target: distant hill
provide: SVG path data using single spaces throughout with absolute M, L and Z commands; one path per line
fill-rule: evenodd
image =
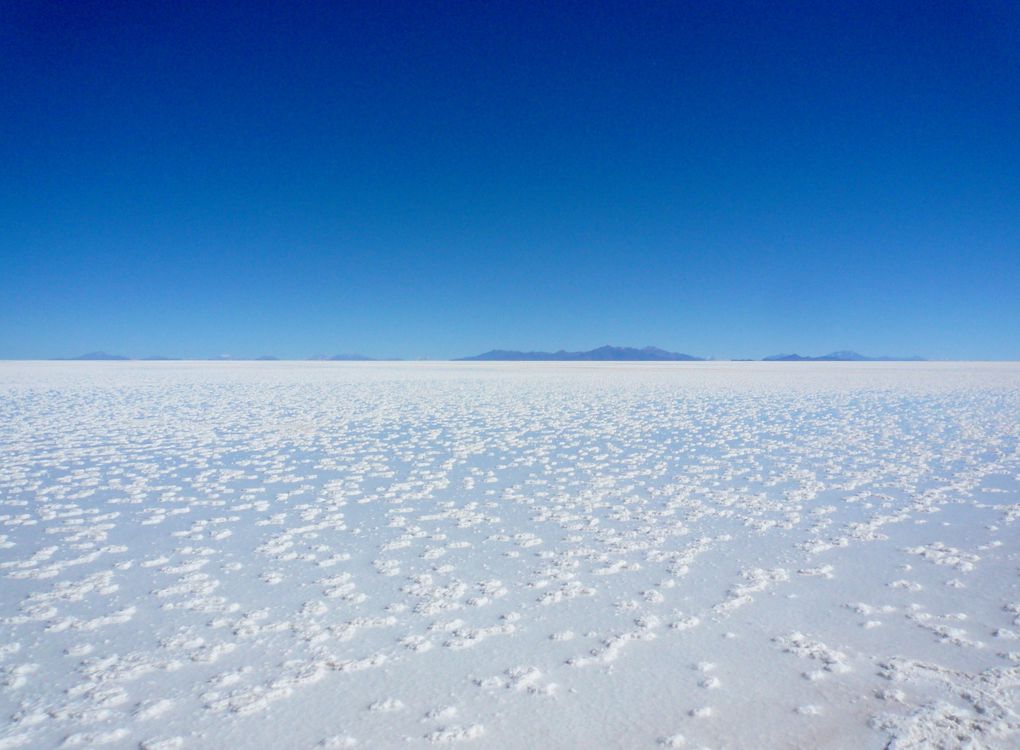
M 871 361 L 924 361 L 922 357 L 915 356 L 907 357 L 885 356 L 871 356 L 863 355 L 853 351 L 837 351 L 825 355 L 813 357 L 796 354 L 780 354 L 764 357 L 762 361 L 796 362 L 801 361 L 833 361 L 848 362 Z
M 84 354 L 70 358 L 71 360 L 82 361 L 123 361 L 131 359 L 127 356 L 110 354 L 104 352 L 98 351 Z
M 703 359 L 688 354 L 669 352 L 653 346 L 648 346 L 640 349 L 631 347 L 620 347 L 607 345 L 589 351 L 569 352 L 562 350 L 555 352 L 526 352 L 502 350 L 494 350 L 478 355 L 461 358 L 457 361 L 699 361 Z
M 316 355 L 309 358 L 310 360 L 317 361 L 375 361 L 374 358 L 359 354 L 336 354 L 332 355 Z
M 493 350 L 477 355 L 459 358 L 453 361 L 656 361 L 662 362 L 689 361 L 704 361 L 704 358 L 683 353 L 671 352 L 652 346 L 640 348 L 605 345 L 588 351 L 571 351 L 560 350 L 555 352 L 502 350 Z M 920 356 L 870 356 L 847 350 L 841 350 L 818 356 L 806 356 L 795 353 L 769 355 L 760 360 L 768 362 L 863 362 L 926 361 Z M 318 355 L 307 358 L 312 361 L 359 362 L 380 361 L 375 358 L 355 353 L 342 353 L 331 355 Z M 130 361 L 132 357 L 96 351 L 64 359 L 72 361 Z M 213 359 L 220 361 L 278 361 L 277 356 L 265 355 L 257 357 L 235 357 L 228 354 Z M 140 359 L 151 361 L 171 361 L 178 358 L 152 355 Z

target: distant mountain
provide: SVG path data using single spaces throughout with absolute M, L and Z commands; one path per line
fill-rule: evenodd
M 814 359 L 797 354 L 777 354 L 764 357 L 762 361 L 811 361 Z
M 804 356 L 797 354 L 780 354 L 764 357 L 762 361 L 778 361 L 787 362 L 810 361 L 818 362 L 823 361 L 853 362 L 874 361 L 924 361 L 924 359 L 918 356 L 905 357 L 887 356 L 866 356 L 853 351 L 843 350 L 816 357 Z
M 308 358 L 314 361 L 375 361 L 374 358 L 365 356 L 360 354 L 341 354 L 329 355 L 320 354 Z
M 71 360 L 86 361 L 124 361 L 130 359 L 128 356 L 110 354 L 99 351 L 97 352 L 91 352 L 70 358 Z
M 143 361 L 173 361 L 179 358 L 168 357 L 161 355 L 151 355 L 146 357 L 142 358 Z
M 553 353 L 545 352 L 526 352 L 502 350 L 492 350 L 482 354 L 461 358 L 457 361 L 699 361 L 703 359 L 688 354 L 669 352 L 653 346 L 648 346 L 640 349 L 631 347 L 619 347 L 607 345 L 589 351 L 577 352 L 569 352 L 562 350 Z
M 278 361 L 279 359 L 278 357 L 271 355 L 262 355 L 255 358 L 255 361 Z

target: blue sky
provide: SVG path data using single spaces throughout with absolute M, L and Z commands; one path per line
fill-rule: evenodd
M 650 344 L 703 356 L 756 357 L 778 352 L 822 353 L 836 349 L 945 358 L 1020 359 L 1020 6 L 1013 2 L 638 3 L 203 3 L 82 3 L 13 2 L 0 9 L 0 229 L 0 358 L 69 356 L 97 349 L 137 356 L 299 356 L 343 352 L 412 358 L 464 356 L 492 348 L 547 349 Z

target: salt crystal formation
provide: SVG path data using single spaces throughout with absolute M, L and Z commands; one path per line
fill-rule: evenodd
M 406 363 L 6 363 L 0 373 L 0 748 L 184 748 L 623 747 L 1016 748 L 1020 739 L 1020 365 L 961 363 Z

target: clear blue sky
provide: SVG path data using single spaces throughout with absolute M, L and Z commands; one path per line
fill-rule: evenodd
M 492 348 L 547 349 L 649 344 L 705 356 L 756 357 L 778 352 L 823 353 L 834 349 L 953 358 L 1020 358 L 1020 4 L 1014 2 L 620 2 L 534 3 L 346 2 L 52 3 L 11 1 L 0 7 L 0 358 L 68 356 L 98 349 L 135 356 L 306 355 L 354 351 L 375 356 L 455 358 Z

